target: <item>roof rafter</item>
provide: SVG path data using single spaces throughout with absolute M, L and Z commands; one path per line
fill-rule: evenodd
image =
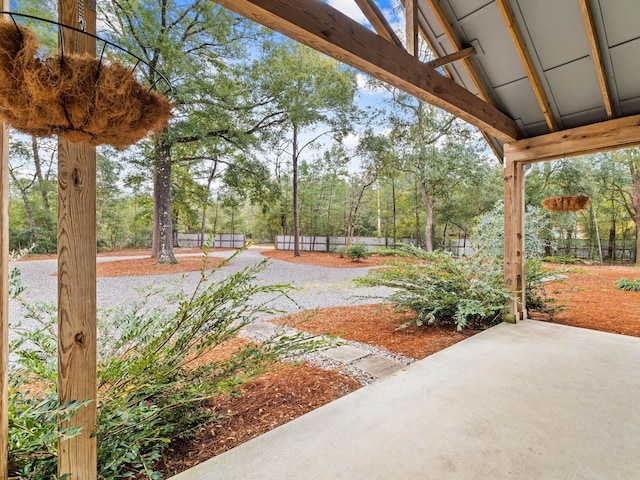
M 614 117 L 612 100 L 608 83 L 605 73 L 603 61 L 600 49 L 592 11 L 590 4 L 588 0 L 580 0 L 580 3 L 590 45 L 592 55 L 595 66 L 598 79 L 602 93 L 606 112 L 608 120 Z
M 542 84 L 540 77 L 534 65 L 531 55 L 525 43 L 523 35 L 511 6 L 508 0 L 495 0 L 503 16 L 506 25 L 512 38 L 527 74 L 549 129 L 553 132 L 558 131 L 559 127 Z
M 520 136 L 516 122 L 505 114 L 430 67 L 411 56 L 403 49 L 389 42 L 325 3 L 315 0 L 214 0 L 219 4 L 246 17 L 284 34 L 440 108 L 476 126 L 504 142 L 516 141 Z
M 407 48 L 408 53 L 417 58 L 419 57 L 419 45 L 418 40 L 419 36 L 418 25 L 418 14 L 419 16 L 418 0 L 405 0 L 405 9 Z
M 617 149 L 634 147 L 640 145 L 640 114 L 561 131 L 525 139 L 504 145 L 505 155 L 506 160 L 526 163 L 533 163 Z
M 439 57 L 426 63 L 433 68 L 438 68 L 449 64 L 459 60 L 465 59 L 476 54 L 476 50 L 475 47 L 471 46 L 451 54 Z
M 427 0 L 427 1 L 438 21 L 442 27 L 449 40 L 459 52 L 465 48 L 463 44 L 462 39 L 449 20 L 440 0 Z M 487 87 L 474 64 L 471 62 L 471 58 L 464 58 L 463 64 L 472 80 L 482 99 L 494 105 L 495 105 Z
M 402 42 L 396 34 L 376 4 L 374 0 L 355 0 L 356 3 L 378 34 L 387 40 L 401 47 L 403 46 Z
M 427 0 L 427 2 L 450 41 L 459 52 L 464 51 L 462 39 L 453 26 L 439 0 Z M 476 67 L 472 62 L 470 56 L 462 59 L 463 65 L 478 91 L 481 98 L 495 107 L 495 103 L 485 83 L 482 79 Z M 498 151 L 486 131 L 480 129 L 483 136 L 498 160 L 502 163 L 503 159 L 502 152 Z M 422 34 L 433 52 L 437 51 L 429 40 L 425 32 L 421 29 Z M 451 78 L 451 75 L 445 66 L 447 73 Z

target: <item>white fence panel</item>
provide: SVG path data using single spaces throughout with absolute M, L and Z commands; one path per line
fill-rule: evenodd
M 214 236 L 213 243 L 213 248 L 242 248 L 246 242 L 245 234 L 218 234 Z M 182 247 L 199 247 L 200 234 L 182 234 L 178 234 L 178 244 Z M 209 236 L 205 236 L 205 243 L 209 242 Z

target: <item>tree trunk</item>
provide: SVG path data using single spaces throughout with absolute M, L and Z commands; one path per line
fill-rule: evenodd
M 206 216 L 208 208 L 208 202 L 211 191 L 211 186 L 216 174 L 217 170 L 217 162 L 215 159 L 210 173 L 208 177 L 207 186 L 207 199 L 203 203 L 201 221 L 200 237 L 198 242 L 200 247 L 203 248 L 205 244 L 205 238 Z
M 397 242 L 397 221 L 396 200 L 395 181 L 392 177 L 392 199 L 393 221 L 393 239 L 394 249 Z
M 421 181 L 420 188 L 421 194 L 426 213 L 425 234 L 425 249 L 429 252 L 433 252 L 434 248 L 433 235 L 433 210 L 435 203 L 430 200 L 425 186 Z
M 155 148 L 154 191 L 154 231 L 153 240 L 152 257 L 157 258 L 157 264 L 172 264 L 177 263 L 173 250 L 172 209 L 171 175 L 172 167 L 170 147 L 162 138 L 157 138 Z
M 47 189 L 42 172 L 42 165 L 39 153 L 37 138 L 32 135 L 32 149 L 37 181 L 43 204 L 43 208 L 45 211 L 45 226 L 51 233 L 53 228 L 52 221 L 50 203 L 49 204 Z
M 298 132 L 297 125 L 293 124 L 293 135 L 292 148 L 293 152 L 292 157 L 293 169 L 292 173 L 293 177 L 292 184 L 293 182 L 293 220 L 294 224 L 293 228 L 294 242 L 294 257 L 300 257 L 300 233 L 299 216 L 298 193 Z

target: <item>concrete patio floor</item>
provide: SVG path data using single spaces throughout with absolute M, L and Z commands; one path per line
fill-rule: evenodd
M 372 385 L 351 394 L 174 477 L 173 480 L 254 479 L 266 480 L 311 479 L 337 480 L 522 479 L 640 479 L 640 339 L 528 320 L 515 325 L 501 324 L 410 366 Z

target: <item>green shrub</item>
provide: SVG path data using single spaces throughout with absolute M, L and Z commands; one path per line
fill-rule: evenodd
M 337 254 L 339 258 L 345 258 L 347 255 L 347 248 L 344 246 L 340 246 L 335 249 L 336 256 Z
M 420 263 L 397 263 L 389 268 L 373 270 L 366 276 L 357 280 L 364 285 L 386 286 L 397 290 L 388 298 L 400 306 L 413 310 L 418 315 L 414 321 L 418 326 L 454 324 L 459 331 L 465 327 L 482 328 L 499 323 L 510 296 L 502 286 L 503 273 L 497 264 L 479 260 L 478 257 L 457 257 L 445 252 L 427 252 L 414 246 L 403 246 L 401 255 L 421 259 Z
M 353 261 L 358 261 L 363 260 L 368 258 L 367 247 L 365 243 L 358 242 L 360 243 L 355 243 L 349 246 L 348 251 L 348 258 Z
M 635 280 L 631 280 L 624 278 L 614 282 L 614 286 L 618 289 L 626 291 L 631 291 L 640 292 L 640 277 Z
M 566 264 L 575 265 L 585 263 L 580 260 L 576 258 L 565 256 L 544 256 L 543 261 L 551 263 Z
M 137 478 L 142 475 L 155 480 L 162 477 L 153 467 L 173 440 L 188 437 L 215 420 L 206 402 L 214 396 L 235 391 L 239 385 L 253 377 L 279 356 L 317 348 L 318 344 L 293 338 L 263 344 L 261 349 L 252 343 L 224 361 L 197 365 L 197 360 L 209 349 L 235 336 L 239 330 L 261 313 L 274 313 L 266 300 L 255 299 L 286 295 L 289 285 L 266 285 L 256 282 L 256 276 L 268 263 L 263 262 L 214 280 L 203 271 L 195 291 L 190 294 L 166 287 L 153 287 L 135 304 L 99 313 L 98 376 L 98 449 L 99 479 Z M 30 327 L 17 327 L 11 349 L 16 358 L 11 367 L 9 395 L 10 399 L 9 432 L 10 444 L 9 467 L 11 478 L 56 478 L 56 452 L 58 437 L 78 434 L 75 430 L 59 431 L 55 418 L 74 415 L 81 403 L 58 406 L 56 393 L 57 371 L 56 307 L 50 304 L 28 304 L 18 295 Z M 19 276 L 13 275 L 14 292 L 20 293 Z

